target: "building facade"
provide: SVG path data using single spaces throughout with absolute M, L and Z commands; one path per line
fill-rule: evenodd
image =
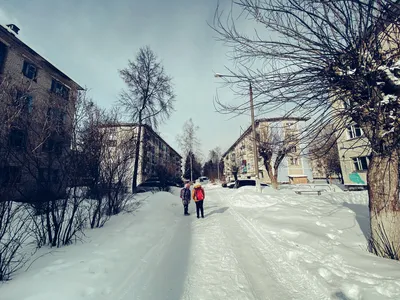
M 256 135 L 261 143 L 271 138 L 271 131 L 275 139 L 277 137 L 282 141 L 276 142 L 278 143 L 288 139 L 292 145 L 290 153 L 285 156 L 280 165 L 278 171 L 278 182 L 285 183 L 306 183 L 313 180 L 312 172 L 305 148 L 296 137 L 301 132 L 302 124 L 307 120 L 300 118 L 267 118 L 255 120 Z M 251 125 L 223 155 L 224 165 L 224 174 L 227 181 L 234 180 L 233 171 L 238 168 L 238 178 L 254 178 L 256 173 L 254 166 L 254 160 Z M 268 175 L 261 156 L 259 155 L 258 160 L 259 170 L 258 170 L 260 181 L 264 183 L 270 183 L 271 181 Z
M 355 186 L 366 187 L 367 183 L 367 174 L 371 153 L 371 149 L 367 140 L 363 135 L 362 129 L 357 124 L 352 124 L 347 127 L 345 131 L 336 138 L 338 138 L 337 143 L 341 168 L 342 169 L 344 185 L 351 187 Z
M 53 194 L 66 188 L 60 170 L 65 152 L 70 149 L 72 126 L 78 94 L 82 88 L 74 81 L 18 38 L 19 28 L 11 24 L 6 26 L 0 26 L 0 108 L 2 112 L 0 123 L 0 178 L 2 189 L 14 185 L 12 197 L 19 198 L 23 193 L 25 197 L 42 189 L 52 190 Z
M 157 167 L 164 166 L 170 177 L 181 178 L 182 174 L 182 156 L 175 150 L 149 126 L 143 124 L 142 128 L 139 157 L 137 184 L 138 185 L 157 175 Z M 105 128 L 108 134 L 107 148 L 112 157 L 124 155 L 130 156 L 127 167 L 126 177 L 124 178 L 125 184 L 128 190 L 132 190 L 132 183 L 134 168 L 134 158 L 135 153 L 134 148 L 139 132 L 139 128 L 138 124 L 127 123 L 123 124 L 107 125 Z

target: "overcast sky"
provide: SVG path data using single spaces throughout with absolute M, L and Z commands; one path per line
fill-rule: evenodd
M 173 147 L 180 152 L 176 142 L 176 135 L 180 133 L 184 122 L 190 118 L 199 126 L 198 135 L 204 156 L 208 156 L 209 150 L 219 145 L 224 152 L 238 137 L 242 129 L 250 125 L 250 116 L 234 118 L 215 112 L 213 101 L 218 89 L 218 96 L 226 102 L 235 97 L 228 88 L 222 88 L 219 80 L 213 77 L 213 71 L 223 72 L 225 66 L 233 65 L 226 56 L 227 48 L 215 40 L 215 34 L 206 23 L 212 21 L 217 4 L 215 0 L 68 0 L 0 0 L 0 20 L 2 24 L 12 22 L 21 28 L 19 38 L 80 84 L 90 89 L 89 95 L 99 104 L 104 107 L 109 107 L 114 104 L 124 86 L 117 70 L 126 67 L 128 59 L 134 59 L 139 48 L 148 44 L 162 61 L 166 71 L 173 79 L 176 98 L 175 111 L 170 119 L 159 128 L 162 137 Z M 219 4 L 229 6 L 231 0 L 221 0 Z

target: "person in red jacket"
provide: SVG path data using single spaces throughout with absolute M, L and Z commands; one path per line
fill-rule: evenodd
M 200 211 L 201 213 L 201 217 L 204 218 L 204 213 L 203 204 L 205 197 L 205 193 L 200 183 L 196 183 L 194 186 L 193 192 L 192 193 L 192 197 L 196 204 L 196 208 L 197 218 L 200 218 Z

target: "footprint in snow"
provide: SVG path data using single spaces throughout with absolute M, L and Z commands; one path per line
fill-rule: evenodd
M 281 232 L 282 235 L 288 238 L 294 238 L 298 237 L 301 233 L 299 231 L 295 231 L 286 229 L 282 229 Z
M 331 282 L 332 280 L 332 273 L 328 270 L 324 268 L 319 268 L 318 272 L 321 277 L 324 278 L 327 282 Z
M 63 259 L 59 259 L 55 261 L 54 260 L 53 265 L 59 265 L 64 263 L 65 261 Z
M 332 240 L 336 240 L 337 238 L 337 236 L 333 234 L 329 233 L 327 233 L 326 236 Z

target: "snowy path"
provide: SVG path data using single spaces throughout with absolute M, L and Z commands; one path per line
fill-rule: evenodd
M 205 219 L 196 219 L 195 206 L 192 202 L 188 210 L 193 214 L 188 217 L 183 216 L 183 208 L 176 189 L 171 193 L 162 192 L 137 196 L 136 201 L 143 205 L 132 214 L 122 214 L 111 219 L 103 229 L 87 230 L 84 243 L 52 250 L 41 249 L 27 271 L 23 270 L 11 281 L 0 286 L 0 300 L 74 300 L 85 299 L 108 300 L 214 300 L 225 299 L 252 300 L 322 300 L 326 299 L 351 300 L 400 299 L 400 290 L 398 262 L 378 258 L 368 253 L 362 248 L 366 241 L 361 228 L 357 225 L 366 223 L 363 217 L 368 210 L 364 200 L 356 200 L 361 194 L 338 194 L 328 194 L 318 197 L 300 197 L 289 191 L 274 191 L 270 189 L 261 194 L 248 189 L 231 190 L 209 185 L 206 189 Z
M 261 232 L 251 221 L 242 214 L 239 209 L 230 205 L 231 190 L 214 189 L 207 193 L 206 218 L 203 220 L 197 220 L 192 226 L 192 252 L 189 271 L 185 293 L 183 299 L 323 299 L 327 299 L 325 290 L 319 288 L 319 284 L 312 275 L 308 276 L 295 264 L 287 260 L 285 250 L 269 240 L 265 232 Z

